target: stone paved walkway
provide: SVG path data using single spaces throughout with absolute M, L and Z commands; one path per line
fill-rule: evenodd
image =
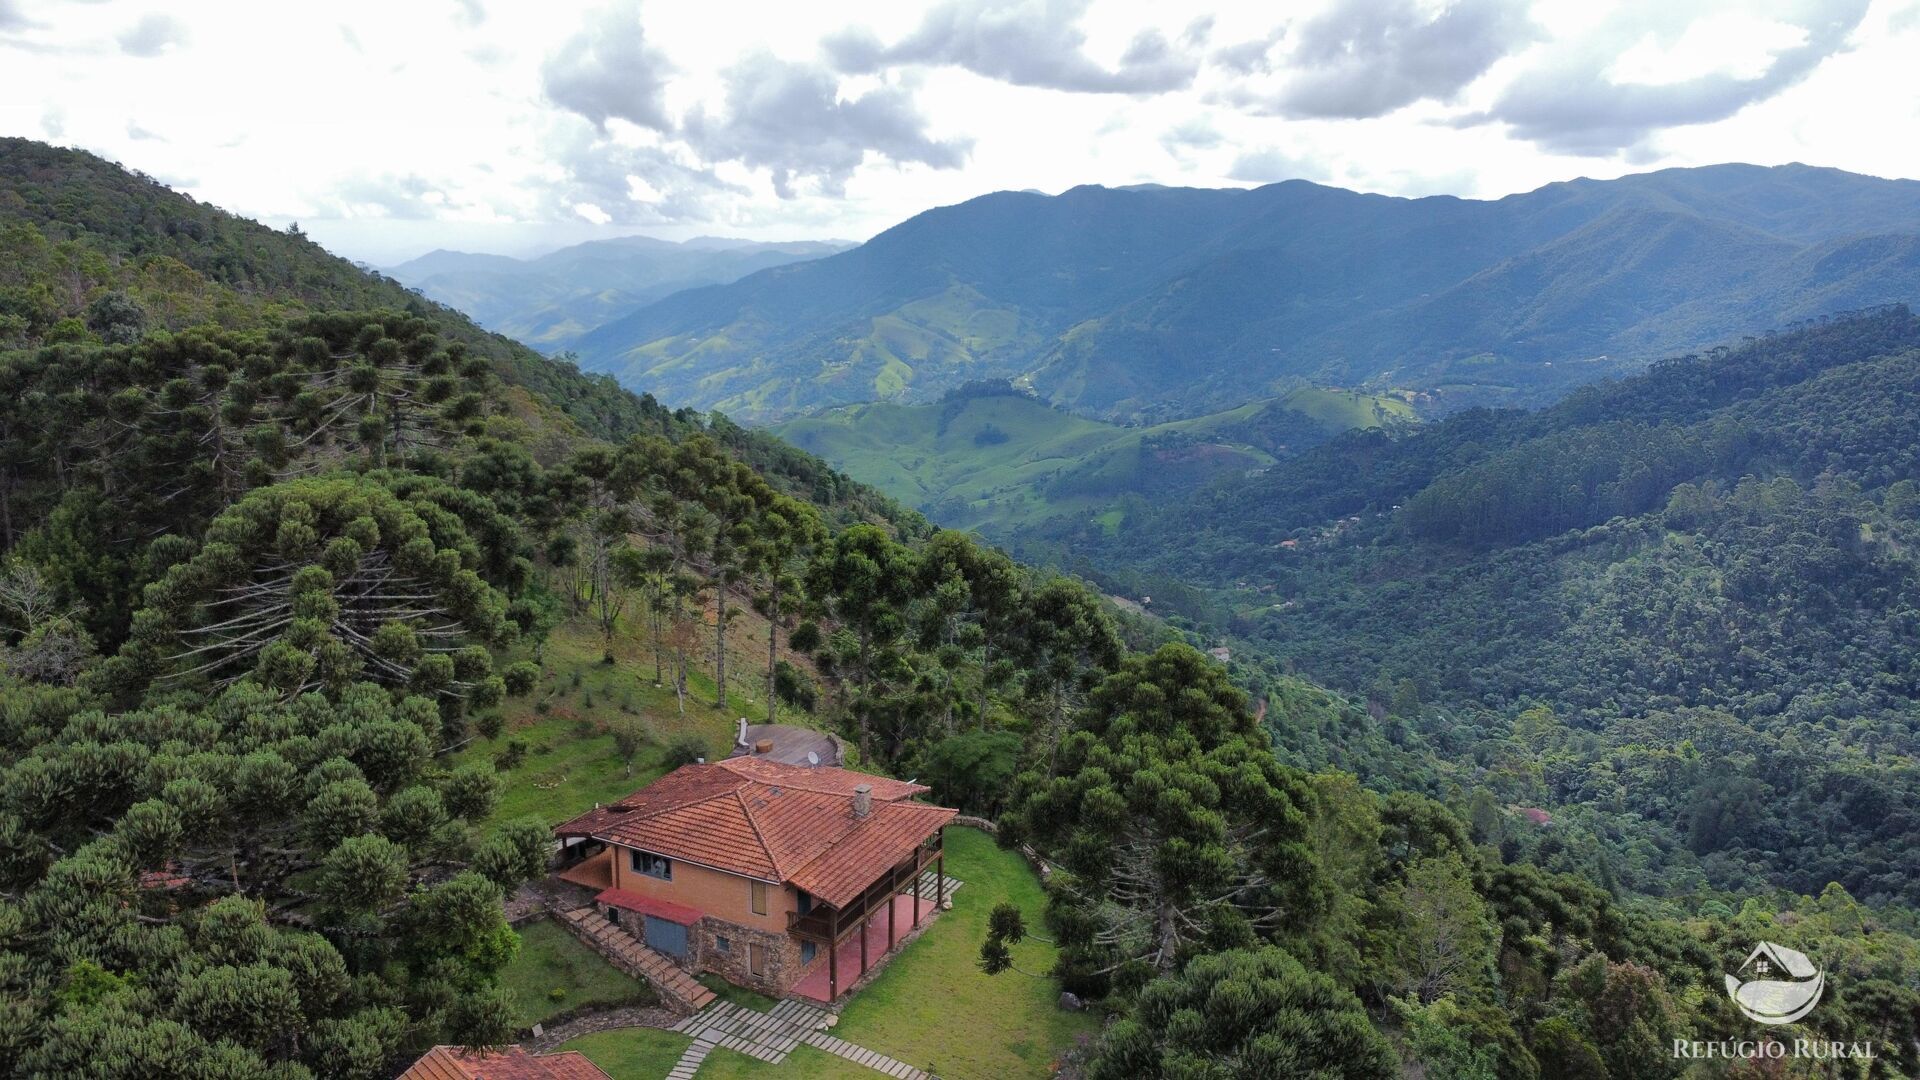
M 827 1035 L 828 1010 L 794 1000 L 782 1000 L 765 1014 L 722 1000 L 677 1024 L 673 1030 L 692 1036 L 694 1040 L 668 1075 L 668 1080 L 691 1080 L 713 1048 L 719 1047 L 742 1053 L 773 1065 L 781 1062 L 802 1042 L 901 1080 L 932 1080 L 927 1073 L 905 1063 Z
M 920 881 L 921 890 L 920 894 L 922 899 L 930 901 L 935 898 L 938 884 L 934 870 L 930 868 L 922 874 Z M 959 880 L 948 875 L 945 879 L 945 895 L 949 897 L 964 884 Z

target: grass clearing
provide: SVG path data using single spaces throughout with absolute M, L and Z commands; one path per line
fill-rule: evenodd
M 883 402 L 846 406 L 774 425 L 770 430 L 849 474 L 926 513 L 948 527 L 997 532 L 1040 527 L 1061 519 L 1093 519 L 1111 531 L 1120 521 L 1105 517 L 1127 494 L 1152 495 L 1169 487 L 1193 487 L 1273 463 L 1274 457 L 1303 450 L 1346 428 L 1415 422 L 1413 408 L 1397 397 L 1315 387 L 1296 387 L 1279 395 L 1222 412 L 1147 426 L 1128 426 L 1078 416 L 1023 397 L 998 395 L 915 405 Z
M 615 1080 L 657 1080 L 667 1075 L 692 1041 L 688 1036 L 667 1030 L 648 1028 L 624 1028 L 587 1034 L 566 1043 L 559 1049 L 580 1051 Z
M 654 1002 L 655 996 L 646 985 L 624 974 L 555 923 L 543 919 L 519 929 L 521 944 L 519 953 L 501 974 L 501 983 L 515 996 L 515 1023 L 523 1029 L 562 1012 L 585 1005 L 644 1004 Z M 565 996 L 555 1001 L 550 995 L 554 989 L 565 990 Z
M 591 625 L 577 620 L 555 627 L 544 649 L 542 678 L 530 696 L 508 701 L 501 734 L 494 738 L 478 737 L 449 757 L 447 764 L 491 763 L 516 740 L 527 748 L 523 761 L 501 773 L 503 791 L 486 825 L 532 816 L 554 825 L 600 804 L 617 800 L 667 772 L 666 753 L 669 744 L 686 736 L 700 741 L 709 760 L 718 760 L 731 750 L 738 717 L 745 716 L 755 723 L 764 717 L 765 703 L 742 692 L 732 674 L 726 709 L 714 708 L 711 675 L 696 669 L 690 673 L 686 713 L 682 715 L 671 685 L 655 685 L 651 646 L 642 635 L 623 628 L 615 639 L 615 664 L 603 663 L 600 636 Z M 630 777 L 618 755 L 609 725 L 638 719 L 649 737 L 637 756 Z M 728 660 L 748 671 L 765 660 L 763 635 L 758 656 L 734 645 Z M 806 715 L 782 709 L 781 721 L 805 725 L 813 722 Z M 755 632 L 750 625 L 732 638 Z
M 1097 1030 L 1097 1019 L 1086 1013 L 1068 1013 L 1057 1008 L 1059 986 L 1052 980 L 1010 971 L 990 978 L 976 967 L 991 908 L 1005 899 L 1019 906 L 1030 927 L 1044 934 L 1044 896 L 1038 877 L 1018 854 L 999 848 L 990 835 L 960 826 L 946 832 L 947 873 L 965 883 L 953 896 L 954 906 L 846 1006 L 834 1035 L 952 1080 L 986 1080 L 1047 1075 L 1054 1060 L 1080 1036 Z M 1015 965 L 1027 972 L 1047 972 L 1054 961 L 1054 947 L 1031 937 L 1013 948 Z

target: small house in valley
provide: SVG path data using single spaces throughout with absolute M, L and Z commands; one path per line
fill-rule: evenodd
M 835 767 L 795 765 L 753 755 L 681 767 L 616 803 L 586 813 L 556 828 L 568 863 L 560 878 L 595 889 L 594 906 L 600 914 L 691 972 L 710 972 L 764 993 L 833 1001 L 944 902 L 945 887 L 942 835 L 957 811 L 917 801 L 928 787 Z

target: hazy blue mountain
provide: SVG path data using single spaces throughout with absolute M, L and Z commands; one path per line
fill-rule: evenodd
M 1569 386 L 1750 330 L 1920 294 L 1920 185 L 1809 167 L 1724 165 L 1564 183 L 1497 200 L 1387 198 L 1293 180 L 1251 190 L 1079 187 L 1055 196 L 1008 191 L 925 212 L 842 254 L 754 274 L 728 285 L 687 290 L 610 322 L 577 341 L 582 363 L 681 405 L 718 407 L 745 418 L 768 419 L 866 400 L 925 400 L 973 378 L 1012 378 L 1055 403 L 1102 416 L 1164 418 L 1235 406 L 1306 381 L 1337 386 L 1426 390 L 1444 405 L 1540 401 Z
M 565 348 L 577 337 L 610 320 L 685 288 L 726 283 L 760 270 L 832 254 L 848 245 L 831 241 L 768 243 L 730 238 L 700 237 L 679 243 L 638 236 L 583 243 L 525 260 L 506 256 L 437 250 L 384 272 L 432 299 L 463 311 L 484 326 L 550 352 Z

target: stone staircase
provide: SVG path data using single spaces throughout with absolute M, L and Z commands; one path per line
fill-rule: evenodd
M 648 981 L 658 990 L 667 1006 L 683 1012 L 696 1012 L 715 1000 L 715 994 L 690 974 L 625 930 L 610 922 L 590 906 L 555 912 L 556 921 L 628 975 Z

